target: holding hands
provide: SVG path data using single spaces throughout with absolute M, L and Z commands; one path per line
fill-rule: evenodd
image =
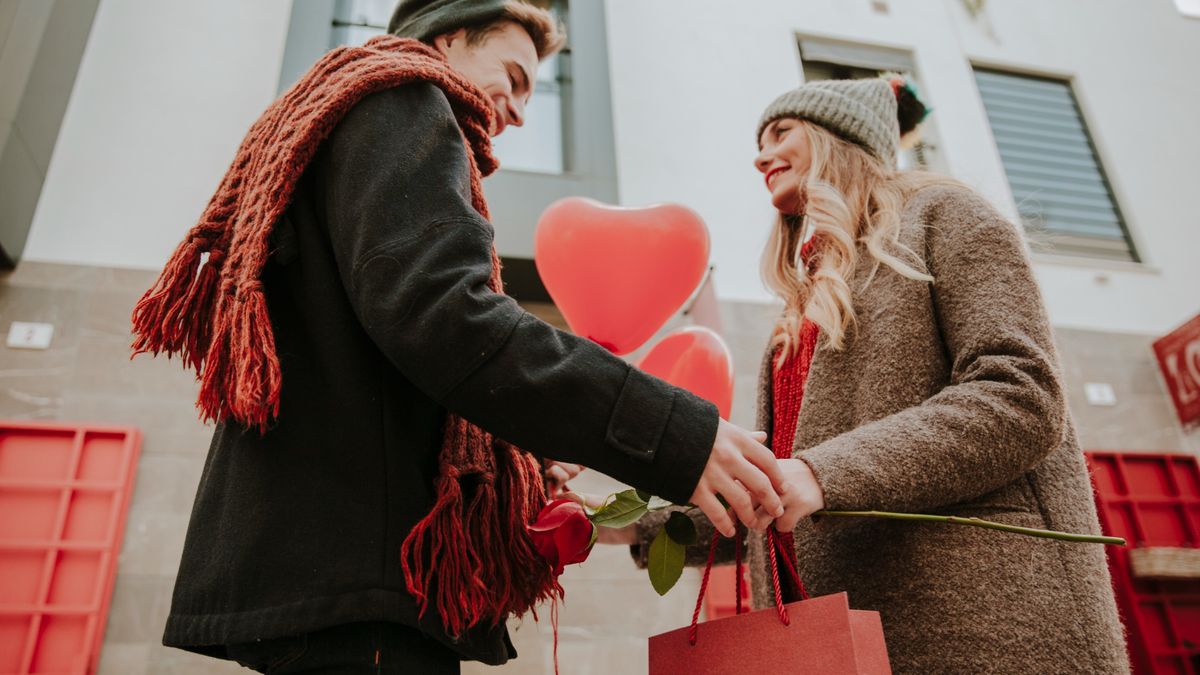
M 799 459 L 777 459 L 762 443 L 766 441 L 766 432 L 749 432 L 721 419 L 712 453 L 691 500 L 724 536 L 733 537 L 736 533 L 730 511 L 748 527 L 762 531 L 773 522 L 779 531 L 791 531 L 799 521 L 824 507 L 823 491 L 808 465 Z M 718 495 L 730 506 L 729 511 L 722 505 Z
M 734 537 L 736 530 L 730 511 L 748 527 L 757 530 L 764 530 L 773 519 L 786 515 L 781 495 L 786 492 L 783 475 L 773 454 L 762 443 L 766 441 L 765 433 L 747 431 L 722 419 L 707 463 L 690 501 L 704 513 L 720 533 L 727 537 Z
M 765 432 L 750 432 L 721 419 L 711 455 L 689 501 L 701 510 L 719 532 L 727 537 L 735 536 L 735 517 L 750 528 L 762 531 L 772 524 L 781 532 L 792 531 L 800 520 L 825 507 L 823 492 L 809 466 L 800 459 L 776 459 L 770 450 L 761 444 L 767 440 Z M 636 525 L 623 528 L 599 528 L 600 543 L 623 544 L 636 543 Z M 593 508 L 603 504 L 603 498 L 564 491 L 556 495 L 577 501 Z M 574 465 L 555 465 L 551 471 L 564 473 L 562 483 L 581 469 Z

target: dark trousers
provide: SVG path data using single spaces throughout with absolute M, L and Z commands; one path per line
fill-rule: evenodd
M 458 655 L 447 647 L 425 636 L 415 629 L 401 624 L 386 622 L 367 622 L 342 625 L 308 634 L 226 646 L 229 657 L 244 666 L 267 674 L 342 675 L 376 674 L 457 675 L 461 672 Z

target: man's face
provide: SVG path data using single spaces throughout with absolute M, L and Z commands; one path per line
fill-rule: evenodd
M 435 45 L 446 57 L 451 67 L 483 91 L 494 106 L 496 115 L 491 134 L 496 137 L 509 125 L 521 126 L 524 122 L 524 110 L 533 91 L 539 61 L 534 44 L 528 33 L 516 23 L 508 22 L 487 37 L 482 43 L 469 46 L 464 28 L 436 38 Z

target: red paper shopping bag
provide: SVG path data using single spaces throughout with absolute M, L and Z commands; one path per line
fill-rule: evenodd
M 825 675 L 891 675 L 880 617 L 877 612 L 850 609 L 846 592 L 784 604 L 790 621 L 784 625 L 775 607 L 698 624 L 695 645 L 690 642 L 690 629 L 686 627 L 651 637 L 649 648 L 649 675 L 720 675 L 778 673 L 806 673 Z
M 791 537 L 771 529 L 768 535 L 768 557 L 771 565 L 775 607 L 742 614 L 741 599 L 741 581 L 742 555 L 740 539 L 737 546 L 737 615 L 698 624 L 700 603 L 698 599 L 691 626 L 651 637 L 649 647 L 649 675 L 722 675 L 780 673 L 823 675 L 891 675 L 879 612 L 850 609 L 846 592 L 809 599 L 798 573 Z M 709 581 L 718 535 L 714 535 L 700 593 L 702 600 Z M 793 593 L 800 601 L 785 603 L 784 598 Z

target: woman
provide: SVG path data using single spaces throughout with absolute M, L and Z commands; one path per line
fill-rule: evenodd
M 814 82 L 784 94 L 767 108 L 758 126 L 760 152 L 755 161 L 779 214 L 763 259 L 764 280 L 785 304 L 764 359 L 759 396 L 759 429 L 768 430 L 782 464 L 806 486 L 789 496 L 804 503 L 805 515 L 817 510 L 877 510 L 974 516 L 1027 527 L 1099 533 L 1089 480 L 1068 412 L 1051 331 L 1020 233 L 979 196 L 951 179 L 896 169 L 897 144 L 926 113 L 908 85 L 894 79 Z M 799 575 L 812 596 L 847 591 L 853 607 L 880 611 L 893 669 L 898 673 L 1128 672 L 1128 663 L 1102 547 L 1030 538 L 974 528 L 892 521 L 819 518 L 775 524 L 790 533 Z M 766 552 L 772 538 L 751 532 L 748 542 L 756 608 L 773 604 Z M 635 553 L 643 562 L 656 522 L 639 523 Z M 708 546 L 690 552 L 692 563 L 704 564 Z M 731 560 L 733 546 L 726 544 L 721 554 Z

